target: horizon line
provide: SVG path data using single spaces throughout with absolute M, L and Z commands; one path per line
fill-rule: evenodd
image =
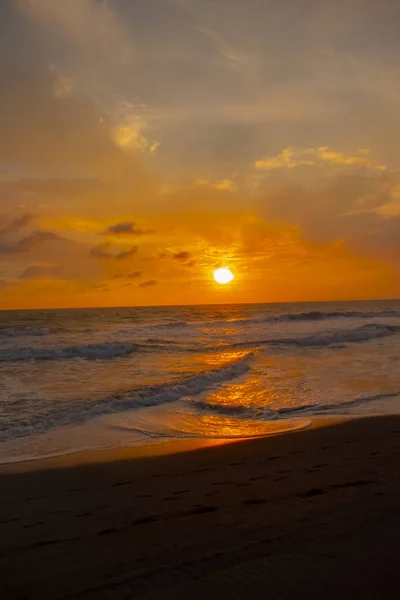
M 311 300 L 272 302 L 241 302 L 219 303 L 178 304 L 150 305 L 130 305 L 108 306 L 55 307 L 29 308 L 1 308 L 0 313 L 7 312 L 42 311 L 59 311 L 82 310 L 99 310 L 132 309 L 155 308 L 159 309 L 164 308 L 180 308 L 203 307 L 242 306 L 282 305 L 305 304 L 328 304 L 351 303 L 380 302 L 400 302 L 400 298 L 365 298 L 363 299 L 324 300 Z

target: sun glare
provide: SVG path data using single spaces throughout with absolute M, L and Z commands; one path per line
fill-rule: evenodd
M 234 276 L 232 272 L 227 268 L 220 268 L 214 271 L 213 270 L 213 275 L 216 282 L 223 285 L 227 284 L 233 280 Z

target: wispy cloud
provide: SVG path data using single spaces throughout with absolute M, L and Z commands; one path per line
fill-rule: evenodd
M 50 30 L 67 43 L 81 56 L 93 60 L 117 61 L 118 64 L 130 60 L 132 56 L 132 50 L 129 38 L 111 3 L 92 0 L 68 0 L 68 2 L 59 2 L 52 0 L 17 0 L 17 4 L 27 16 Z
M 214 181 L 201 179 L 196 181 L 196 184 L 200 186 L 210 187 L 220 191 L 226 191 L 233 192 L 237 190 L 236 184 L 231 180 L 226 179 L 222 180 L 218 180 Z
M 335 151 L 325 147 L 302 149 L 297 149 L 288 147 L 283 150 L 278 155 L 266 157 L 255 161 L 254 167 L 259 170 L 269 171 L 279 169 L 293 169 L 304 166 L 309 167 L 325 165 L 362 167 L 380 171 L 386 171 L 389 166 L 378 163 L 371 158 L 369 149 L 358 149 L 357 154 L 349 155 L 339 151 Z
M 198 26 L 194 28 L 194 29 L 204 35 L 213 42 L 217 50 L 218 55 L 223 59 L 224 63 L 235 71 L 242 72 L 249 66 L 249 61 L 245 54 L 241 52 L 225 39 L 222 34 L 214 29 Z

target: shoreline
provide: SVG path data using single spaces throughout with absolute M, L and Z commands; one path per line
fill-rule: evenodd
M 1 473 L 0 522 L 0 579 L 6 599 L 55 600 L 67 597 L 76 600 L 177 598 L 188 597 L 249 598 L 263 597 L 267 588 L 271 599 L 295 600 L 300 597 L 332 599 L 361 597 L 365 600 L 396 597 L 400 581 L 398 568 L 400 513 L 398 502 L 400 491 L 400 416 L 387 416 L 333 421 L 295 432 L 199 448 L 179 453 L 136 457 L 130 453 L 102 454 L 96 462 L 57 466 L 48 464 L 46 469 Z
M 304 432 L 310 429 L 325 427 L 350 420 L 366 419 L 372 417 L 344 416 L 330 416 L 313 418 L 312 415 L 306 424 L 293 429 L 283 429 L 278 431 L 252 437 L 222 438 L 189 437 L 185 438 L 160 438 L 160 442 L 144 445 L 124 445 L 105 448 L 76 450 L 60 454 L 27 459 L 25 458 L 0 464 L 0 476 L 16 473 L 33 472 L 45 470 L 52 470 L 62 468 L 72 468 L 76 466 L 87 466 L 100 463 L 117 462 L 121 460 L 139 460 L 145 458 L 155 458 L 161 456 L 174 456 L 182 453 L 199 451 L 225 445 L 249 442 L 262 439 L 266 439 Z

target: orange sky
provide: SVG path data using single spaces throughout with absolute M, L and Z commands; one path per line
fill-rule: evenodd
M 20 308 L 329 300 L 398 297 L 400 292 L 400 162 L 398 157 L 400 78 L 391 58 L 399 56 L 398 31 L 400 8 L 395 1 L 309 1 L 307 6 L 294 0 L 268 1 L 154 0 L 153 4 L 88 0 L 20 0 L 0 6 L 0 19 L 7 25 L 0 54 L 2 85 L 0 91 L 0 308 Z M 211 271 L 222 266 L 231 268 L 236 278 L 228 286 L 217 286 Z

